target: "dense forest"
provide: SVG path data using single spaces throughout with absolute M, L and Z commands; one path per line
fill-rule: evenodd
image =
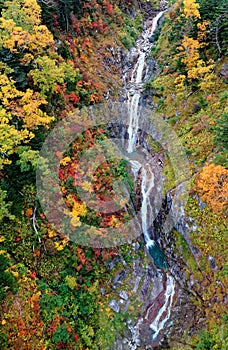
M 60 349 L 131 349 L 115 345 L 115 339 L 125 339 L 130 319 L 132 325 L 140 318 L 142 302 L 134 292 L 127 277 L 122 280 L 120 288 L 113 287 L 115 279 L 130 274 L 137 259 L 146 264 L 154 264 L 146 254 L 142 235 L 131 242 L 111 247 L 78 243 L 51 225 L 40 203 L 36 180 L 41 148 L 50 133 L 70 115 L 79 120 L 83 110 L 110 101 L 116 101 L 121 98 L 122 80 L 127 55 L 134 47 L 146 21 L 163 10 L 165 15 L 151 38 L 153 44 L 150 54 L 157 63 L 156 73 L 143 87 L 157 116 L 161 116 L 178 137 L 187 156 L 190 170 L 190 188 L 184 212 L 189 231 L 189 242 L 177 225 L 171 232 L 172 241 L 162 245 L 169 266 L 177 264 L 181 272 L 181 283 L 197 313 L 194 322 L 188 319 L 188 326 L 183 324 L 183 332 L 176 332 L 175 325 L 179 320 L 172 319 L 175 328 L 166 335 L 167 341 L 152 347 L 147 344 L 132 349 L 228 349 L 228 322 L 226 289 L 228 272 L 227 257 L 228 235 L 227 226 L 228 204 L 228 110 L 227 106 L 228 62 L 227 56 L 228 8 L 226 0 L 173 0 L 169 1 L 115 0 L 0 0 L 0 99 L 0 345 L 1 349 L 23 350 Z M 125 179 L 130 192 L 135 188 L 125 160 L 106 161 L 95 169 L 95 186 L 80 177 L 87 164 L 79 164 L 79 158 L 87 148 L 106 139 L 111 131 L 101 126 L 91 128 L 85 124 L 85 128 L 64 152 L 53 151 L 58 162 L 58 179 L 63 199 L 70 213 L 69 226 L 76 232 L 84 222 L 94 227 L 94 235 L 101 239 L 99 227 L 118 228 L 129 219 L 131 213 L 121 210 L 114 215 L 106 215 L 88 209 L 74 189 L 75 182 L 85 192 L 91 194 L 95 188 L 100 200 L 113 197 L 113 180 Z M 168 157 L 164 161 L 164 191 L 174 193 L 177 184 Z M 120 297 L 129 301 L 128 309 L 115 310 L 111 303 Z M 53 211 L 61 204 L 53 196 Z M 135 201 L 137 196 L 131 192 L 130 197 Z M 171 248 L 173 260 L 168 259 Z M 79 174 L 75 180 L 75 171 Z

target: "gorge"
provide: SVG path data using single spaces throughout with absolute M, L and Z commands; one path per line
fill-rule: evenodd
M 12 0 L 0 2 L 0 277 L 0 350 L 27 350 L 158 350 L 162 349 L 185 350 L 226 350 L 228 346 L 227 286 L 227 165 L 227 84 L 228 80 L 227 43 L 227 0 L 222 0 Z

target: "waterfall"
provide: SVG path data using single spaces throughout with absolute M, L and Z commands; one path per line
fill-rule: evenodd
M 171 313 L 171 310 L 173 299 L 175 292 L 175 286 L 173 278 L 169 275 L 167 275 L 166 287 L 163 306 L 161 307 L 158 313 L 153 321 L 150 326 L 154 333 L 152 336 L 155 340 L 161 329 L 163 329 L 165 324 L 169 318 Z M 162 319 L 163 314 L 166 316 Z
M 129 115 L 128 138 L 128 146 L 127 151 L 130 153 L 134 151 L 136 143 L 137 136 L 138 122 L 138 115 L 139 105 L 141 94 L 138 89 L 143 82 L 143 72 L 145 67 L 146 53 L 149 53 L 151 49 L 153 44 L 148 40 L 153 34 L 157 27 L 159 19 L 163 16 L 164 11 L 162 11 L 157 14 L 157 16 L 153 19 L 152 26 L 147 29 L 142 35 L 136 43 L 135 49 L 138 54 L 138 57 L 135 65 L 133 69 L 130 73 L 130 77 L 125 75 L 125 81 L 131 81 L 128 88 L 127 96 Z M 133 96 L 131 96 L 131 91 L 134 91 Z
M 154 176 L 152 171 L 149 167 L 148 171 L 144 166 L 142 169 L 142 180 L 141 191 L 142 197 L 141 214 L 142 230 L 144 235 L 145 241 L 147 244 L 151 241 L 149 236 L 148 229 L 152 222 L 152 205 L 150 199 L 150 192 L 154 185 Z
M 153 20 L 151 26 L 145 30 L 136 42 L 135 51 L 136 60 L 133 67 L 127 71 L 124 76 L 125 90 L 126 95 L 129 119 L 127 132 L 128 134 L 127 151 L 129 155 L 125 158 L 130 162 L 132 172 L 136 181 L 140 170 L 141 182 L 141 196 L 142 200 L 140 213 L 142 230 L 147 248 L 149 253 L 153 258 L 156 266 L 165 269 L 168 267 L 166 263 L 165 257 L 159 246 L 150 234 L 149 229 L 152 226 L 154 218 L 154 211 L 151 192 L 155 185 L 153 169 L 151 165 L 147 161 L 133 160 L 130 158 L 130 154 L 134 154 L 137 145 L 138 129 L 140 114 L 140 105 L 143 89 L 143 83 L 145 83 L 146 59 L 151 50 L 153 44 L 151 43 L 149 39 L 156 29 L 159 21 L 163 14 L 162 10 Z M 151 337 L 151 343 L 155 340 L 161 331 L 170 317 L 173 300 L 175 293 L 175 281 L 166 271 L 162 271 L 166 281 L 163 288 L 164 302 L 150 326 L 153 333 Z M 142 319 L 140 319 L 135 329 L 139 328 L 142 322 Z M 133 338 L 136 338 L 136 330 Z
M 138 125 L 138 110 L 139 106 L 140 94 L 138 93 L 134 93 L 134 96 L 128 100 L 129 118 L 128 137 L 129 137 L 128 141 L 128 145 L 127 152 L 129 153 L 133 152 L 135 144 L 136 144 L 137 133 Z

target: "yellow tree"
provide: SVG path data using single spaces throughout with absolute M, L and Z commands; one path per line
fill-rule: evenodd
M 14 80 L 8 77 L 7 73 L 9 74 L 12 70 L 8 68 L 4 63 L 0 63 L 0 99 L 2 102 L 0 108 L 0 153 L 1 151 L 0 170 L 4 164 L 10 163 L 9 156 L 17 151 L 17 147 L 22 143 L 27 144 L 34 136 L 32 130 L 36 129 L 40 124 L 47 127 L 54 118 L 48 115 L 40 109 L 40 106 L 47 103 L 40 95 L 39 93 L 28 89 L 24 92 L 18 90 L 15 86 Z M 22 123 L 22 127 L 18 126 Z
M 6 3 L 6 8 L 2 10 L 0 21 L 0 49 L 7 49 L 20 60 L 22 70 L 29 65 L 32 69 L 26 71 L 27 78 L 32 78 L 36 91 L 32 87 L 22 91 L 18 90 L 16 82 L 11 78 L 13 70 L 4 63 L 0 61 L 0 81 L 1 85 L 0 89 L 1 109 L 0 119 L 1 139 L 2 164 L 9 163 L 9 155 L 20 150 L 25 158 L 26 153 L 31 160 L 31 150 L 25 145 L 23 153 L 20 145 L 27 144 L 35 135 L 31 132 L 41 126 L 48 128 L 50 123 L 54 120 L 54 116 L 50 116 L 44 112 L 44 108 L 48 103 L 46 99 L 47 92 L 51 95 L 55 89 L 56 83 L 63 83 L 65 79 L 72 80 L 76 76 L 72 66 L 64 62 L 62 58 L 56 54 L 53 35 L 49 32 L 48 28 L 41 23 L 41 9 L 35 0 L 13 0 Z
M 52 35 L 49 31 L 47 27 L 41 24 L 41 9 L 35 0 L 13 0 L 7 4 L 8 6 L 7 10 L 2 10 L 2 16 L 0 19 L 1 36 L 0 37 L 0 44 L 8 48 L 12 52 L 26 54 L 31 60 L 38 55 L 43 53 L 45 48 L 54 50 L 54 40 Z
M 183 12 L 184 12 L 186 18 L 190 18 L 189 17 L 197 19 L 198 18 L 200 18 L 199 7 L 201 6 L 194 0 L 184 0 L 183 2 L 184 8 Z
M 176 57 L 180 56 L 182 57 L 182 61 L 185 65 L 187 72 L 187 76 L 190 81 L 194 79 L 200 79 L 199 87 L 203 90 L 210 88 L 213 83 L 213 78 L 215 77 L 211 73 L 214 67 L 214 63 L 211 59 L 207 64 L 200 58 L 199 49 L 201 45 L 197 39 L 190 38 L 185 35 L 181 45 L 179 48 L 180 52 Z
M 182 56 L 182 61 L 185 65 L 187 69 L 187 71 L 191 70 L 195 65 L 196 67 L 197 61 L 198 61 L 200 56 L 198 51 L 200 46 L 199 41 L 186 36 L 184 36 L 181 46 L 177 48 L 180 50 L 180 54 L 177 55 Z
M 222 166 L 218 165 L 211 164 L 204 167 L 200 174 L 196 178 L 196 188 L 203 201 L 207 203 L 212 211 L 216 213 L 221 213 L 228 209 L 228 170 Z
M 197 23 L 197 38 L 195 39 L 185 34 L 180 46 L 178 47 L 179 53 L 175 56 L 176 58 L 181 57 L 181 61 L 185 64 L 187 75 L 188 82 L 192 82 L 193 80 L 197 80 L 199 89 L 206 92 L 213 86 L 214 82 L 214 74 L 212 73 L 214 66 L 213 60 L 210 60 L 207 62 L 200 58 L 200 50 L 207 45 L 205 41 L 207 34 L 207 27 L 210 22 L 206 21 L 201 22 Z M 182 16 L 187 17 L 187 30 L 189 33 L 189 30 L 192 26 L 193 21 L 200 19 L 199 6 L 195 0 L 183 0 L 183 12 Z M 177 77 L 175 81 L 178 90 L 182 89 L 187 78 L 183 75 Z

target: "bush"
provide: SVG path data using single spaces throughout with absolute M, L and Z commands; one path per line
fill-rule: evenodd
M 0 346 L 1 350 L 4 350 L 8 348 L 8 337 L 6 333 L 2 332 L 0 332 Z
M 0 249 L 0 297 L 0 301 L 4 299 L 6 295 L 6 290 L 10 290 L 14 293 L 16 293 L 18 288 L 17 287 L 17 283 L 16 279 L 13 275 L 13 274 L 7 271 L 10 265 L 9 261 L 5 255 L 4 253 L 2 254 L 1 252 L 5 252 L 4 251 Z
M 228 141 L 228 113 L 224 113 L 218 120 L 216 125 L 213 130 L 214 134 L 214 140 L 215 144 L 221 147 L 221 152 L 215 157 L 214 162 L 215 164 L 219 164 L 224 166 L 224 167 L 228 168 Z

